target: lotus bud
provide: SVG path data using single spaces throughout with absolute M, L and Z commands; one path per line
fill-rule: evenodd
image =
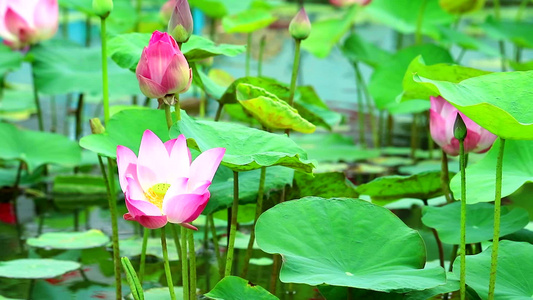
M 102 18 L 107 18 L 113 9 L 113 1 L 111 0 L 93 0 L 92 5 L 92 6 L 94 13 Z
M 472 12 L 480 9 L 485 5 L 485 0 L 440 0 L 439 3 L 442 8 L 446 11 L 453 14 L 462 14 Z
M 309 35 L 311 31 L 311 24 L 307 15 L 304 8 L 302 7 L 297 14 L 290 23 L 289 27 L 289 31 L 292 37 L 297 40 L 302 40 L 306 39 Z
M 467 129 L 465 124 L 460 114 L 458 113 L 457 113 L 454 125 L 454 137 L 460 141 L 465 139 L 467 135 Z
M 192 34 L 193 30 L 193 20 L 190 8 L 187 0 L 176 0 L 174 8 L 168 24 L 168 31 L 173 38 L 179 43 L 186 43 Z
M 94 134 L 100 134 L 105 132 L 105 129 L 101 122 L 99 118 L 92 118 L 94 119 L 90 119 L 89 123 L 90 123 L 91 132 Z

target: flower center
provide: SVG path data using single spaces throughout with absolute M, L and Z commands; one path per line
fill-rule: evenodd
M 165 195 L 170 186 L 170 184 L 162 183 L 154 185 L 145 192 L 145 195 L 149 202 L 155 205 L 160 209 L 162 209 L 162 203 Z

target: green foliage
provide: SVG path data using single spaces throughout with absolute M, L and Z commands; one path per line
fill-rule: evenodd
M 0 262 L 0 277 L 24 279 L 44 279 L 57 277 L 81 267 L 79 263 L 71 261 L 66 261 L 50 259 L 15 259 L 17 260 L 4 261 Z
M 6 46 L 0 43 L 0 76 L 3 76 L 7 72 L 17 70 L 21 65 L 23 56 L 20 52 L 13 50 Z M 0 90 L 1 92 L 2 87 L 1 85 Z
M 222 25 L 224 29 L 227 33 L 251 33 L 260 29 L 264 28 L 268 26 L 272 23 L 277 20 L 268 10 L 260 9 L 252 9 L 244 11 L 237 14 L 224 17 L 222 20 Z
M 26 241 L 29 246 L 47 249 L 61 249 L 65 250 L 78 249 L 85 249 L 99 247 L 105 245 L 110 241 L 109 237 L 99 230 L 93 229 L 85 232 L 51 232 L 45 233 L 35 238 L 30 238 Z
M 213 289 L 209 293 L 205 294 L 209 299 L 220 300 L 247 300 L 251 299 L 262 300 L 274 300 L 279 298 L 271 294 L 266 290 L 260 286 L 254 284 L 246 280 L 239 277 L 233 276 L 228 276 L 219 281 Z
M 343 52 L 344 56 L 354 63 L 362 62 L 374 68 L 380 65 L 381 63 L 390 59 L 392 55 L 391 53 L 367 41 L 360 36 L 356 33 L 351 33 L 345 41 L 341 49 Z
M 100 176 L 95 176 L 80 174 L 74 175 L 62 175 L 54 177 L 54 183 L 52 192 L 54 203 L 59 209 L 82 209 L 91 205 L 107 205 L 107 190 L 105 180 Z

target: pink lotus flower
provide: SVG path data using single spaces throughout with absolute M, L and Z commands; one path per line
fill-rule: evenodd
M 172 37 L 166 33 L 155 31 L 152 35 L 149 45 L 145 47 L 142 54 L 136 70 L 136 74 L 141 90 L 147 97 L 160 99 L 169 94 L 184 93 L 189 89 L 192 79 L 192 69 L 190 69 L 187 61 L 177 45 L 176 41 Z
M 28 46 L 53 37 L 58 28 L 58 5 L 57 0 L 0 0 L 0 36 L 4 41 L 4 43 L 14 49 L 22 49 Z
M 372 0 L 329 0 L 332 5 L 340 7 L 344 6 L 348 6 L 353 4 L 357 4 L 363 6 L 365 6 L 371 3 Z
M 458 113 L 460 114 L 467 128 L 467 134 L 464 143 L 465 153 L 469 152 L 484 153 L 490 149 L 496 138 L 496 136 L 480 126 L 460 112 L 450 103 L 440 96 L 430 98 L 431 105 L 430 112 L 430 131 L 433 139 L 448 155 L 457 156 L 459 153 L 459 142 L 454 136 L 454 123 Z
M 294 18 L 291 21 L 289 27 L 289 31 L 291 35 L 294 39 L 300 40 L 304 40 L 310 35 L 311 29 L 311 24 L 304 8 L 301 8 Z
M 196 230 L 190 223 L 198 217 L 205 207 L 210 197 L 209 186 L 225 152 L 225 148 L 216 148 L 208 150 L 202 153 L 191 163 L 191 154 L 187 146 L 185 137 L 181 135 L 176 139 L 170 140 L 164 143 L 150 130 L 146 130 L 143 135 L 138 157 L 129 148 L 122 146 L 117 146 L 117 161 L 120 185 L 125 195 L 125 199 L 128 212 L 124 215 L 124 219 L 139 222 L 142 226 L 152 229 L 163 227 L 167 222 L 175 223 Z
M 167 30 L 171 35 L 177 42 L 182 43 L 187 42 L 192 34 L 193 30 L 193 20 L 191 12 L 190 7 L 187 0 L 174 0 L 174 5 L 171 17 L 169 21 Z

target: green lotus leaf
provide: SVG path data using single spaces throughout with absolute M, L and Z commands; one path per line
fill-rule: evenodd
M 204 295 L 210 299 L 217 300 L 248 300 L 252 299 L 257 300 L 274 300 L 279 299 L 260 286 L 252 283 L 242 278 L 234 276 L 228 276 L 219 281 L 213 289 L 208 293 Z
M 224 29 L 227 33 L 233 33 L 237 32 L 242 33 L 251 33 L 258 30 L 267 27 L 278 19 L 272 15 L 268 10 L 258 9 L 250 9 L 233 15 L 225 16 L 222 20 L 222 25 Z
M 50 259 L 15 259 L 17 260 L 5 261 L 0 261 L 0 277 L 23 279 L 45 279 L 57 277 L 80 268 L 81 266 L 79 263 L 71 261 L 66 261 Z
M 108 243 L 110 238 L 99 230 L 92 229 L 84 232 L 51 232 L 45 233 L 35 238 L 30 238 L 26 241 L 29 246 L 48 249 L 60 249 L 64 250 L 71 249 L 86 249 L 100 247 Z

